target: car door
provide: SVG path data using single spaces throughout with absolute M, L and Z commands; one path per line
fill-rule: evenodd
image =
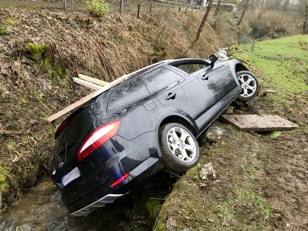
M 209 68 L 203 73 L 199 77 L 202 83 L 209 91 L 211 95 L 213 100 L 213 104 L 215 104 L 216 103 L 231 91 L 237 86 L 236 82 L 229 68 L 229 67 L 223 65 L 216 68 L 215 69 Z
M 157 100 L 163 105 L 171 110 L 182 114 L 195 120 L 202 115 L 204 111 L 207 106 L 207 101 L 210 97 L 209 92 L 205 90 L 204 86 L 195 78 L 188 78 L 189 76 L 179 72 L 174 67 L 164 66 L 166 67 L 161 67 L 148 73 L 143 76 L 145 83 L 150 93 L 154 94 L 158 94 Z

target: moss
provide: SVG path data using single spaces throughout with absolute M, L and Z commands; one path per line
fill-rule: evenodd
M 2 200 L 1 202 L 2 195 L 8 191 L 10 183 L 9 180 L 10 169 L 7 167 L 1 162 L 0 163 L 0 210 L 2 207 Z
M 157 224 L 156 224 L 154 229 L 152 230 L 155 231 L 162 231 L 166 230 L 166 226 L 162 221 L 158 221 Z
M 47 73 L 50 78 L 54 80 L 58 80 L 57 77 L 61 77 L 65 76 L 65 71 L 59 58 L 55 57 L 49 45 L 41 44 L 37 44 L 29 43 L 27 48 L 26 55 L 31 59 L 37 63 L 42 63 L 42 67 L 45 73 Z M 60 81 L 56 81 L 57 84 Z
M 6 26 L 4 25 L 0 25 L 0 36 L 3 35 L 9 35 L 10 34 Z
M 49 51 L 49 46 L 44 44 L 37 44 L 29 43 L 28 46 L 29 50 L 29 54 L 32 59 L 37 62 L 40 62 L 42 59 L 44 54 Z
M 160 205 L 161 203 L 159 201 L 155 201 L 154 200 L 146 202 L 146 204 L 145 204 L 147 209 L 148 215 L 149 213 L 150 218 L 155 219 L 155 218 L 157 214 L 157 209 Z
M 281 135 L 281 132 L 279 131 L 273 131 L 270 135 L 271 138 L 274 139 L 275 139 Z
M 16 25 L 16 21 L 12 18 L 8 18 L 6 21 L 7 24 L 11 26 L 12 26 Z

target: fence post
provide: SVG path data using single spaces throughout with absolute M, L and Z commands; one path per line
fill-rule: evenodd
M 152 14 L 152 10 L 153 0 L 151 0 L 150 3 L 150 14 Z
M 120 13 L 124 12 L 123 11 L 124 0 L 120 0 Z
M 62 0 L 62 2 L 63 10 L 66 11 L 67 7 L 67 0 Z
M 303 34 L 308 34 L 308 5 L 306 6 L 305 7 L 305 20 L 303 26 Z
M 139 2 L 138 6 L 137 17 L 139 20 L 140 16 L 140 12 L 141 4 Z

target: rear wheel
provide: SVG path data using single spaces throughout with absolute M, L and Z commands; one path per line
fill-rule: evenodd
M 252 73 L 248 71 L 240 71 L 237 73 L 237 77 L 242 88 L 242 92 L 240 94 L 238 98 L 239 99 L 243 101 L 248 101 L 252 99 L 258 95 L 259 89 L 259 85 L 256 76 Z
M 199 158 L 199 146 L 197 141 L 195 137 L 190 130 L 181 124 L 177 123 L 170 123 L 161 127 L 159 131 L 159 141 L 161 150 L 165 164 L 166 168 L 171 171 L 177 173 L 182 173 L 192 167 L 198 162 Z

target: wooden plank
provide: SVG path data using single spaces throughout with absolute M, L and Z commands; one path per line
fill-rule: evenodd
M 72 104 L 60 111 L 47 118 L 47 121 L 50 122 L 51 122 L 63 115 L 75 109 L 80 106 L 86 102 L 88 102 L 96 92 L 92 92 L 92 93 L 84 97 L 78 101 Z
M 128 74 L 123 76 L 110 83 L 104 87 L 100 87 L 99 90 L 96 91 L 90 94 L 78 101 L 72 104 L 58 112 L 48 118 L 47 119 L 48 122 L 51 122 L 63 115 L 75 109 L 85 103 L 91 100 L 92 98 L 97 96 L 107 90 L 116 85 L 129 78 Z M 74 82 L 76 81 L 73 78 Z M 78 79 L 77 77 L 76 79 Z
M 222 118 L 226 121 L 231 123 L 237 127 L 238 128 L 245 131 L 277 131 L 290 130 L 294 129 L 298 127 L 298 125 L 283 118 L 276 115 L 221 115 Z
M 164 62 L 170 61 L 172 60 L 166 60 L 159 62 L 145 67 L 126 75 L 126 74 L 115 80 L 107 84 L 103 87 L 100 87 L 100 89 L 90 94 L 78 101 L 70 105 L 62 110 L 47 118 L 47 122 L 51 122 L 63 115 L 75 109 L 85 103 L 89 101 L 93 98 L 99 95 L 105 91 L 122 82 L 130 78 L 141 71 L 145 70 L 149 68 Z M 85 77 L 92 78 L 84 75 L 83 75 L 81 76 L 87 78 Z M 80 75 L 79 73 L 78 77 Z
M 78 74 L 78 76 L 79 78 L 87 81 L 101 86 L 105 86 L 109 84 L 109 82 L 104 81 L 94 78 L 84 75 L 80 74 Z
M 86 87 L 91 88 L 89 89 L 99 90 L 103 88 L 103 87 L 93 83 L 80 79 L 76 77 L 74 77 L 73 80 L 74 82 Z

